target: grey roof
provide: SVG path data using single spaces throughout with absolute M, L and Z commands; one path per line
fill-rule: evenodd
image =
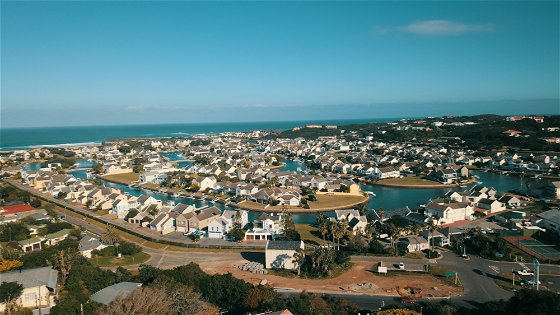
M 79 249 L 80 251 L 84 251 L 96 249 L 100 246 L 103 245 L 98 239 L 88 236 L 84 236 L 80 241 L 79 245 Z
M 93 294 L 90 298 L 93 301 L 107 305 L 114 301 L 119 296 L 125 297 L 129 295 L 137 288 L 141 286 L 141 283 L 127 282 L 122 282 L 109 286 Z
M 302 248 L 303 248 L 303 242 L 301 241 L 268 241 L 266 247 L 266 249 L 275 250 L 296 250 Z
M 541 213 L 537 215 L 537 216 L 549 221 L 554 222 L 552 223 L 560 224 L 560 210 L 556 209 L 552 209 L 554 210 L 549 210 Z
M 25 269 L 20 271 L 12 271 L 8 272 L 0 273 L 0 282 L 17 282 L 25 288 L 31 288 L 44 285 L 53 290 L 56 290 L 58 274 L 58 271 L 53 269 L 49 267 L 42 267 L 40 268 Z

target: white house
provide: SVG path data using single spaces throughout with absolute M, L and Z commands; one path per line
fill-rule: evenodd
M 537 222 L 538 226 L 539 226 L 559 235 L 560 235 L 560 210 L 556 209 L 552 209 L 554 210 L 549 210 L 541 213 L 537 215 L 541 220 Z
M 156 216 L 154 220 L 149 224 L 150 229 L 155 230 L 161 233 L 162 235 L 170 233 L 175 231 L 175 218 L 173 217 L 168 213 L 160 213 L 160 214 Z
M 384 167 L 380 168 L 376 167 L 371 174 L 371 176 L 375 179 L 397 178 L 400 176 L 400 172 L 397 168 L 391 167 Z
M 55 298 L 57 294 L 57 289 L 58 271 L 53 269 L 50 267 L 41 267 L 0 273 L 0 283 L 5 282 L 17 282 L 23 286 L 23 291 L 21 296 L 14 301 L 17 305 L 28 308 L 34 309 L 38 307 L 51 307 L 55 305 Z M 4 312 L 6 307 L 6 303 L 0 303 L 0 312 Z
M 367 225 L 367 217 L 360 215 L 359 210 L 350 209 L 348 210 L 335 210 L 336 218 L 338 221 L 345 220 L 348 222 L 349 229 L 352 230 L 354 235 L 358 233 L 363 233 Z
M 489 210 L 490 213 L 492 213 L 504 210 L 505 208 L 502 202 L 498 201 L 498 200 L 486 198 L 483 198 L 478 201 L 478 207 L 482 209 Z
M 265 252 L 265 268 L 272 269 L 286 269 L 293 270 L 297 269 L 297 265 L 294 260 L 294 256 L 298 250 L 304 250 L 304 245 L 303 241 L 272 241 L 268 240 L 266 245 Z
M 473 218 L 474 208 L 467 203 L 459 202 L 433 201 L 426 205 L 425 211 L 425 215 L 429 217 L 433 217 L 437 218 L 436 222 L 439 226 L 439 224 L 447 224 L 452 223 L 458 221 L 466 220 L 470 220 Z
M 85 235 L 80 241 L 79 246 L 79 250 L 82 255 L 87 258 L 91 258 L 93 254 L 91 254 L 93 250 L 99 250 L 104 248 L 108 246 L 102 244 L 98 239 Z

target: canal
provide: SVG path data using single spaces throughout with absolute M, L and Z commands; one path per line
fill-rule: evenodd
M 374 192 L 375 196 L 371 196 L 368 205 L 369 209 L 384 209 L 389 216 L 392 209 L 407 207 L 411 209 L 418 209 L 420 204 L 425 204 L 431 199 L 441 197 L 447 192 L 463 190 L 468 188 L 431 188 L 427 189 L 401 188 L 361 184 L 362 191 Z M 478 176 L 481 185 L 492 187 L 501 193 L 513 190 L 535 194 L 541 193 L 538 188 L 543 186 L 548 181 L 544 180 L 525 177 L 504 175 L 480 171 L 473 171 L 472 174 Z M 170 204 L 182 203 L 198 207 L 207 206 L 215 206 L 221 210 L 232 209 L 220 203 L 213 203 L 209 201 L 190 198 L 177 198 L 167 194 L 143 189 L 136 190 L 124 185 L 97 179 L 103 186 L 115 188 L 134 196 L 146 194 Z M 306 168 L 305 164 L 288 160 L 282 160 L 285 165 L 279 170 L 284 171 L 291 171 L 304 172 Z M 315 223 L 316 214 L 294 214 L 295 223 Z M 77 168 L 84 168 L 93 166 L 92 160 L 82 159 L 77 162 Z M 86 180 L 86 170 L 68 172 L 77 178 Z M 177 154 L 170 152 L 163 154 L 171 161 L 184 159 Z M 28 170 L 36 170 L 40 169 L 40 163 L 30 163 L 24 167 Z M 258 216 L 259 212 L 250 212 L 250 219 Z M 331 212 L 327 216 L 335 215 Z

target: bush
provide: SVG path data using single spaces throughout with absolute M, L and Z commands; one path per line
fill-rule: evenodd
M 120 241 L 122 242 L 119 242 L 118 250 L 121 254 L 126 255 L 133 255 L 141 252 L 142 251 L 141 247 L 133 243 L 128 242 L 124 241 Z
M 108 257 L 117 255 L 117 251 L 115 246 L 109 246 L 99 250 L 93 250 L 92 253 L 92 257 L 97 256 Z

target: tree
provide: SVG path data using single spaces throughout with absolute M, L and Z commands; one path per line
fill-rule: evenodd
M 42 204 L 42 202 L 38 199 L 33 199 L 30 203 L 31 206 L 35 208 L 40 208 Z
M 431 258 L 431 255 L 434 249 L 433 250 L 434 244 L 434 240 L 433 233 L 436 229 L 436 224 L 435 226 L 434 220 L 430 220 L 428 228 L 430 235 L 430 241 L 431 249 L 429 253 L 428 254 L 428 258 Z
M 0 285 L 0 302 L 8 304 L 6 308 L 11 308 L 10 303 L 11 305 L 11 301 L 18 299 L 21 295 L 23 291 L 23 285 L 18 283 L 19 282 L 2 282 Z
M 304 262 L 305 258 L 305 254 L 301 248 L 298 248 L 295 253 L 294 253 L 292 262 L 296 265 L 297 269 L 297 275 L 299 276 L 301 272 L 301 266 Z
M 169 314 L 172 309 L 173 300 L 164 287 L 160 286 L 161 287 L 142 287 L 135 290 L 127 297 L 119 297 L 106 307 L 98 311 L 97 315 L 127 315 L 131 314 L 140 315 L 165 314 Z
M 20 268 L 22 265 L 23 267 L 23 262 L 22 262 L 18 260 L 1 260 L 0 258 L 0 272 L 8 271 L 13 269 Z
M 228 236 L 236 241 L 240 241 L 244 239 L 245 235 L 245 233 L 243 229 L 239 228 L 234 228 L 228 231 Z
M 30 232 L 26 225 L 22 223 L 18 222 L 9 222 L 4 224 L 0 225 L 0 242 L 4 242 L 19 241 L 30 238 Z
M 107 225 L 107 227 L 106 232 L 101 235 L 101 242 L 106 245 L 113 245 L 120 241 L 120 237 L 118 236 L 117 232 L 113 226 L 109 225 Z
M 170 312 L 167 314 L 173 315 L 196 314 L 207 309 L 206 305 L 202 299 L 200 293 L 196 291 L 190 286 L 182 284 L 167 276 L 163 276 L 154 282 L 152 288 L 156 290 L 164 289 L 171 299 Z
M 61 274 L 61 285 L 64 286 L 71 270 L 74 264 L 76 257 L 76 252 L 72 251 L 64 250 L 60 250 L 53 259 L 53 267 L 59 270 Z
M 358 234 L 349 240 L 348 244 L 348 248 L 353 251 L 361 253 L 363 252 L 367 252 L 369 245 L 365 237 L 360 233 L 361 234 Z
M 266 310 L 269 305 L 277 298 L 277 293 L 275 292 L 273 287 L 266 285 L 268 286 L 257 286 L 250 289 L 247 294 L 244 300 L 244 304 L 250 309 L 257 309 Z
M 297 241 L 301 240 L 301 238 L 298 232 L 296 231 L 295 226 L 291 213 L 286 212 L 285 205 L 283 208 L 284 211 L 282 212 L 281 219 L 282 234 L 284 239 L 286 240 Z
M 142 252 L 142 248 L 136 244 L 130 242 L 124 241 L 120 241 L 119 244 L 118 248 L 119 252 L 123 255 L 134 255 L 138 253 Z

